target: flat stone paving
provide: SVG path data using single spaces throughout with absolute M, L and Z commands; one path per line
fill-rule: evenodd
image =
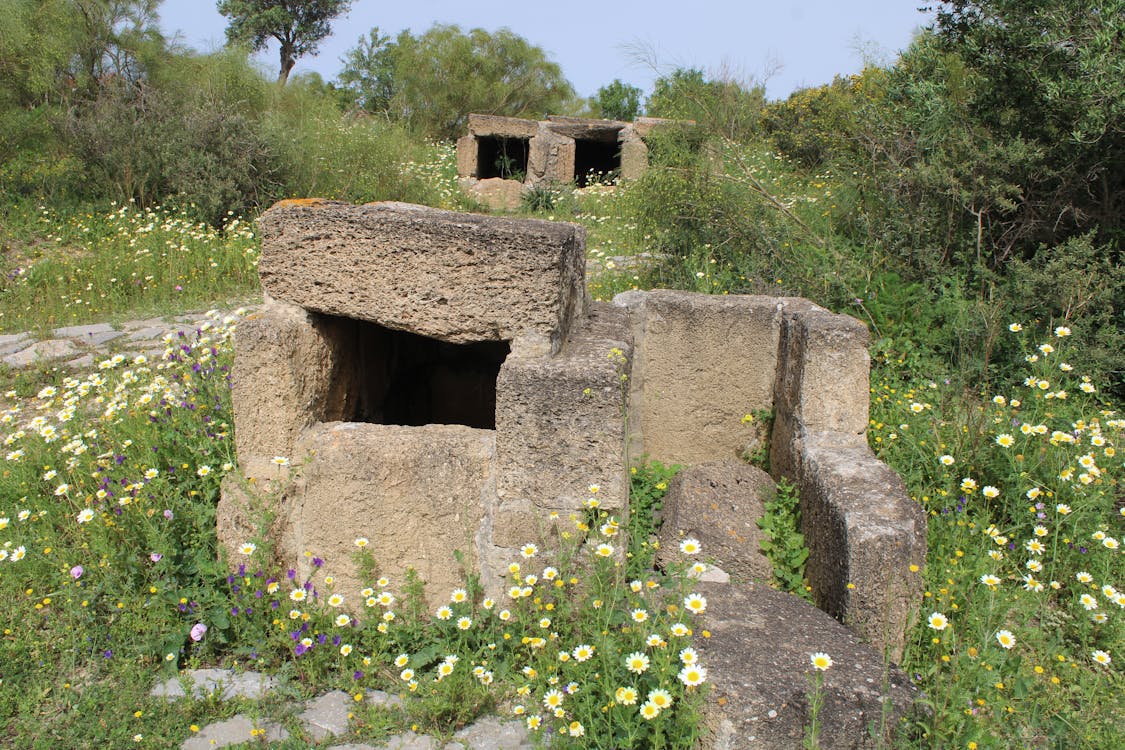
M 103 323 L 60 327 L 53 330 L 45 338 L 38 338 L 31 332 L 0 334 L 0 363 L 15 370 L 38 365 L 49 365 L 72 369 L 87 368 L 106 355 L 120 353 L 131 358 L 139 354 L 154 356 L 164 351 L 166 345 L 163 339 L 167 334 L 196 328 L 211 319 L 205 311 L 199 311 L 164 318 L 158 317 L 127 321 L 118 325 Z M 246 305 L 239 309 L 247 311 L 255 310 L 259 305 Z M 220 313 L 220 320 L 227 313 Z
M 350 743 L 331 745 L 331 750 L 531 750 L 534 746 L 524 725 L 517 721 L 504 721 L 496 717 L 485 717 L 455 733 L 453 739 L 443 745 L 434 737 L 409 731 L 391 737 L 379 744 Z M 188 671 L 159 683 L 150 691 L 150 695 L 170 701 L 186 699 L 203 700 L 213 697 L 225 701 L 237 698 L 259 700 L 280 684 L 275 678 L 255 672 L 238 672 L 216 669 L 202 669 Z M 180 750 L 206 750 L 250 742 L 278 742 L 290 738 L 289 732 L 277 722 L 259 720 L 243 712 L 231 718 L 204 726 L 180 744 Z M 309 741 L 321 743 L 347 733 L 355 699 L 343 691 L 335 690 L 297 705 L 297 719 Z M 402 706 L 401 697 L 372 689 L 366 693 L 365 702 L 370 705 L 397 708 Z

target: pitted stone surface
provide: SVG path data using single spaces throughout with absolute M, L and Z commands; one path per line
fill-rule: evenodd
M 458 425 L 429 425 L 414 427 L 362 423 L 338 422 L 315 425 L 302 433 L 294 451 L 294 464 L 310 456 L 291 494 L 300 499 L 291 516 L 296 535 L 288 561 L 303 575 L 323 576 L 323 571 L 314 571 L 302 551 L 311 550 L 334 562 L 335 590 L 356 602 L 361 585 L 352 558 L 356 537 L 367 537 L 380 571 L 399 581 L 411 566 L 427 584 L 426 597 L 435 606 L 447 600 L 450 590 L 463 585 L 462 570 L 455 560 L 454 550 L 463 551 L 466 563 L 475 569 L 477 557 L 473 542 L 484 514 L 486 498 L 494 491 L 492 481 L 495 447 L 495 432 Z
M 99 337 L 109 334 L 121 335 L 121 333 L 115 330 L 112 325 L 105 323 L 95 323 L 86 325 L 70 326 L 58 328 L 53 331 L 53 335 L 57 338 L 70 338 L 79 339 L 83 341 L 96 341 L 97 344 L 111 339 L 103 339 Z
M 32 343 L 32 339 L 29 334 L 25 332 L 0 335 L 0 356 L 19 351 Z
M 354 701 L 352 697 L 340 690 L 336 690 L 325 694 L 307 703 L 305 709 L 298 717 L 306 732 L 312 739 L 319 741 L 327 737 L 345 734 L 348 729 L 349 719 Z
M 230 670 L 214 669 L 202 669 L 188 671 L 184 676 L 189 683 L 192 698 L 200 698 L 216 693 L 221 700 L 230 700 L 234 698 L 258 699 L 278 685 L 276 678 L 255 672 L 234 672 Z M 156 685 L 149 694 L 154 697 L 160 697 L 171 700 L 187 696 L 179 676 Z
M 711 686 L 704 708 L 706 732 L 702 747 L 718 750 L 797 750 L 802 747 L 810 717 L 809 701 L 812 652 L 826 652 L 835 663 L 822 675 L 824 703 L 819 715 L 822 726 L 819 746 L 836 750 L 856 750 L 886 746 L 891 731 L 910 710 L 917 692 L 895 666 L 886 667 L 880 654 L 859 641 L 851 631 L 801 598 L 757 585 L 698 584 L 696 590 L 707 598 L 706 623 L 711 636 L 696 643 Z M 869 735 L 869 726 L 882 727 L 888 736 L 881 741 Z
M 274 742 L 288 739 L 289 733 L 278 724 L 271 722 L 259 724 L 245 714 L 240 714 L 228 720 L 203 727 L 200 731 L 187 739 L 180 746 L 181 750 L 210 750 L 237 744 L 263 741 Z M 263 737 L 255 737 L 251 732 L 259 729 L 266 730 Z
M 393 695 L 381 690 L 367 690 L 365 699 L 367 703 L 376 706 L 382 706 L 396 708 L 401 708 L 403 704 L 401 696 L 397 695 Z
M 9 366 L 17 368 L 26 366 L 38 362 L 47 362 L 65 359 L 79 353 L 78 347 L 69 339 L 47 339 L 33 344 L 13 354 L 5 356 L 2 361 Z
M 617 295 L 612 302 L 630 312 L 636 351 L 629 386 L 631 454 L 670 463 L 688 464 L 739 457 L 760 438 L 755 423 L 742 419 L 748 414 L 773 408 L 779 337 L 783 313 L 822 309 L 805 299 L 756 296 L 719 296 L 667 290 L 628 292 Z
M 739 583 L 755 582 L 768 583 L 772 577 L 772 564 L 759 549 L 765 535 L 756 523 L 765 513 L 765 503 L 773 499 L 776 489 L 773 481 L 767 473 L 758 468 L 736 460 L 728 460 L 699 464 L 682 471 L 671 480 L 663 502 L 663 520 L 659 533 L 658 562 L 665 564 L 681 558 L 678 545 L 683 538 L 693 537 L 702 544 L 702 557 L 711 560 Z
M 508 219 L 453 212 L 401 203 L 378 203 L 359 206 L 329 201 L 281 202 L 261 215 L 262 254 L 258 269 L 264 291 L 270 296 L 317 312 L 361 320 L 454 343 L 511 340 L 524 331 L 537 331 L 561 341 L 571 322 L 585 308 L 584 262 L 585 230 L 582 226 L 529 219 Z
M 524 723 L 516 721 L 503 721 L 496 716 L 483 718 L 455 733 L 453 742 L 448 743 L 443 750 L 529 750 L 534 747 Z

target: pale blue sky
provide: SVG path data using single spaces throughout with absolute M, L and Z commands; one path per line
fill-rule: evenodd
M 381 0 L 354 0 L 350 13 L 333 22 L 333 35 L 322 43 L 318 56 L 299 59 L 293 74 L 314 70 L 330 81 L 339 72 L 341 56 L 374 26 L 391 36 L 406 28 L 420 34 L 436 22 L 495 30 L 505 26 L 547 51 L 581 95 L 588 96 L 617 77 L 649 91 L 657 73 L 630 51 L 640 48 L 655 54 L 660 73 L 681 65 L 701 68 L 714 76 L 725 70 L 738 79 L 766 80 L 768 97 L 781 99 L 797 88 L 829 82 L 835 74 L 859 72 L 865 55 L 890 61 L 909 44 L 913 34 L 931 18 L 917 11 L 918 0 L 741 0 L 693 0 L 688 2 L 609 0 L 563 0 L 553 3 L 536 0 L 438 0 L 392 3 Z M 219 15 L 212 0 L 165 0 L 159 8 L 164 31 L 201 52 L 222 46 L 227 20 Z M 277 72 L 276 52 L 274 48 L 259 56 L 270 73 Z

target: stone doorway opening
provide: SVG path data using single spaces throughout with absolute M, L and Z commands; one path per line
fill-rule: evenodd
M 615 138 L 611 140 L 600 140 L 575 138 L 575 182 L 578 187 L 585 187 L 592 182 L 617 176 L 621 168 L 621 154 L 620 145 Z
M 503 178 L 523 181 L 527 175 L 529 155 L 529 139 L 499 136 L 485 136 L 478 138 L 477 169 L 477 179 Z
M 508 341 L 453 343 L 360 320 L 326 316 L 335 325 L 350 327 L 355 353 L 353 382 L 356 396 L 348 400 L 352 408 L 342 421 L 404 426 L 421 426 L 430 424 L 461 425 L 479 429 L 495 429 L 496 386 L 499 370 L 511 350 Z

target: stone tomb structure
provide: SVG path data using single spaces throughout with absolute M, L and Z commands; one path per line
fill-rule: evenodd
M 478 200 L 494 208 L 511 210 L 517 208 L 524 190 L 543 183 L 574 184 L 581 188 L 586 186 L 591 174 L 617 174 L 623 179 L 636 179 L 648 168 L 648 148 L 644 140 L 656 129 L 669 126 L 673 121 L 656 118 L 640 118 L 631 123 L 618 121 L 559 116 L 550 116 L 544 121 L 490 115 L 470 114 L 467 134 L 457 141 L 458 174 L 465 189 Z
M 381 572 L 400 582 L 408 567 L 418 571 L 435 603 L 461 582 L 454 549 L 494 592 L 521 544 L 537 540 L 550 512 L 579 511 L 595 483 L 602 506 L 624 518 L 628 512 L 628 465 L 641 456 L 687 465 L 736 458 L 768 439 L 774 477 L 787 476 L 800 488 L 804 530 L 811 552 L 807 571 L 818 605 L 882 652 L 898 653 L 912 610 L 920 601 L 920 579 L 906 571 L 924 560 L 924 515 L 909 499 L 899 478 L 869 452 L 865 439 L 868 411 L 867 329 L 857 321 L 796 298 L 716 296 L 671 291 L 627 292 L 610 304 L 589 301 L 584 283 L 584 229 L 576 225 L 469 215 L 397 203 L 355 205 L 315 200 L 281 202 L 262 215 L 260 275 L 266 302 L 260 314 L 239 324 L 232 391 L 240 476 L 226 477 L 218 514 L 220 540 L 230 550 L 257 534 L 262 510 L 269 510 L 281 562 L 316 578 L 306 551 L 326 559 L 338 591 L 355 598 L 354 539 L 366 537 Z M 762 409 L 774 413 L 772 432 L 741 418 Z

